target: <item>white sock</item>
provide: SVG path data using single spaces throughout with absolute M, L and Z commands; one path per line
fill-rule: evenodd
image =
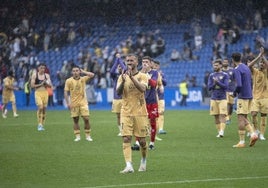
M 242 140 L 238 143 L 241 144 L 245 144 L 245 142 L 246 141 Z
M 132 167 L 132 163 L 130 162 L 126 162 L 126 166 L 128 167 Z

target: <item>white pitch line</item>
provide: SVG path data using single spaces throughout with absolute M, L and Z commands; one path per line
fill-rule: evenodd
M 221 178 L 209 179 L 185 180 L 175 181 L 159 182 L 141 183 L 133 184 L 109 185 L 100 186 L 88 187 L 80 187 L 83 188 L 106 188 L 123 187 L 142 186 L 147 185 L 155 185 L 172 184 L 179 184 L 190 183 L 207 182 L 224 181 L 229 181 L 244 180 L 261 179 L 267 179 L 268 177 L 268 176 L 261 176 L 259 177 L 249 177 L 231 178 Z

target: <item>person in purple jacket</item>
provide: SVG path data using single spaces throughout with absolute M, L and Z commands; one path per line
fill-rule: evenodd
M 254 145 L 258 139 L 258 135 L 253 131 L 253 128 L 250 123 L 247 116 L 250 112 L 250 109 L 253 96 L 252 93 L 252 81 L 251 72 L 248 66 L 241 62 L 241 54 L 236 52 L 232 54 L 232 60 L 234 64 L 235 67 L 234 76 L 235 74 L 236 86 L 235 92 L 237 93 L 237 108 L 238 128 L 238 132 L 240 141 L 235 145 L 232 146 L 235 148 L 244 148 L 245 146 L 245 137 L 246 129 L 250 134 L 250 141 L 249 145 L 250 147 L 254 146 Z
M 229 83 L 228 85 L 226 97 L 227 97 L 227 112 L 226 121 L 226 125 L 229 125 L 231 122 L 231 118 L 235 101 L 234 98 L 234 91 L 236 86 L 235 83 L 234 72 L 234 68 L 229 65 L 229 61 L 226 57 L 222 62 L 222 71 L 227 73 L 229 76 Z
M 112 110 L 110 110 L 114 113 L 116 113 L 117 119 L 117 123 L 119 131 L 118 136 L 121 136 L 121 131 L 122 129 L 120 123 L 120 117 L 121 105 L 121 101 L 122 97 L 117 94 L 116 89 L 117 82 L 118 78 L 122 73 L 126 71 L 126 66 L 121 58 L 121 57 L 120 53 L 116 53 L 116 57 L 113 65 L 111 69 L 110 68 L 111 77 L 113 80 L 113 90 L 114 92 L 112 104 Z
M 208 82 L 208 88 L 210 92 L 211 90 L 210 111 L 210 115 L 213 115 L 215 119 L 215 122 L 218 133 L 216 137 L 220 138 L 224 136 L 225 127 L 227 111 L 227 104 L 226 93 L 228 86 L 229 77 L 228 74 L 222 71 L 222 61 L 221 59 L 217 59 L 213 62 L 213 66 L 214 72 L 209 75 Z

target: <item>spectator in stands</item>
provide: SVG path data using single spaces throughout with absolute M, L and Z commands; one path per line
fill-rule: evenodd
M 51 38 L 49 33 L 47 32 L 45 32 L 44 37 L 44 42 L 43 40 L 44 49 L 43 47 L 44 51 L 48 51 L 50 43 L 50 38 Z
M 184 45 L 185 45 L 190 48 L 193 47 L 191 45 L 193 37 L 189 34 L 191 33 L 187 31 L 188 32 L 184 32 L 183 37 L 183 41 Z
M 67 41 L 71 44 L 75 41 L 76 37 L 76 33 L 73 27 L 72 26 L 68 32 L 68 34 Z
M 192 52 L 191 48 L 190 48 L 186 46 L 184 46 L 182 53 L 182 59 L 186 61 L 188 61 L 192 60 Z
M 255 41 L 255 50 L 261 49 L 260 48 L 265 46 L 265 42 L 264 38 L 260 35 L 257 35 L 254 41 Z
M 234 24 L 232 28 L 232 29 L 229 30 L 228 39 L 229 43 L 233 44 L 237 43 L 237 42 L 240 38 L 240 27 L 239 29 L 238 25 Z
M 245 45 L 244 43 L 243 52 L 243 56 L 246 57 L 250 56 L 250 55 L 252 52 L 250 47 L 248 43 L 246 43 Z
M 24 91 L 26 98 L 26 106 L 29 106 L 30 102 L 30 96 L 31 90 L 30 83 L 30 79 L 27 79 L 25 82 L 24 87 Z
M 158 54 L 156 55 L 159 55 L 163 53 L 164 53 L 165 49 L 165 41 L 162 37 L 158 37 L 156 42 L 157 46 L 157 50 Z
M 256 10 L 255 14 L 254 15 L 254 30 L 260 30 L 263 26 L 262 16 L 259 10 Z
M 181 55 L 179 51 L 175 49 L 173 49 L 171 53 L 170 60 L 173 61 L 177 61 L 182 59 Z
M 210 93 L 209 92 L 208 85 L 207 87 L 208 80 L 210 73 L 211 72 L 207 71 L 205 73 L 202 89 L 202 92 L 203 102 L 206 100 L 204 99 L 210 97 Z
M 47 87 L 46 90 L 47 88 L 48 96 L 48 106 L 54 106 L 53 92 L 54 88 L 55 87 Z
M 197 83 L 196 76 L 192 76 L 190 80 L 191 87 L 197 87 Z
M 243 32 L 246 34 L 252 33 L 254 29 L 254 25 L 252 20 L 249 18 L 247 18 L 246 23 L 244 25 Z
M 202 36 L 202 28 L 200 22 L 194 22 L 193 26 L 194 34 L 195 49 L 197 49 L 197 50 L 202 48 L 202 39 L 203 41 Z
M 187 106 L 188 89 L 188 84 L 186 80 L 182 80 L 180 84 L 179 85 L 179 90 L 181 97 L 180 106 Z

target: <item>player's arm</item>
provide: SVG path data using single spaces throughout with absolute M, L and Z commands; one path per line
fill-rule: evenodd
M 268 69 L 268 62 L 265 56 L 265 55 L 262 56 L 262 60 L 264 63 L 266 68 Z
M 255 64 L 258 62 L 259 62 L 259 61 L 263 55 L 264 53 L 264 49 L 262 46 L 260 49 L 260 52 L 256 58 L 251 61 L 248 65 L 249 68 L 252 68 L 254 65 Z
M 221 82 L 221 80 L 216 80 L 216 84 L 220 87 L 224 89 L 227 89 L 228 87 L 229 76 L 226 74 L 224 74 L 224 77 Z
M 50 77 L 50 75 L 46 73 L 45 72 L 46 78 L 46 80 L 44 84 L 45 84 L 45 86 L 49 87 L 53 87 Z
M 119 96 L 120 96 L 124 93 L 123 92 L 125 81 L 126 74 L 122 73 L 119 77 L 117 83 L 116 91 Z
M 157 87 L 158 87 L 160 92 L 163 93 L 164 91 L 164 87 L 161 74 L 159 72 L 158 74 Z
M 4 87 L 8 89 L 9 90 L 14 90 L 12 91 L 17 90 L 19 89 L 19 88 L 13 85 L 9 82 L 4 82 Z
M 242 87 L 242 82 L 240 73 L 235 69 L 234 73 L 236 84 L 235 92 L 233 93 L 238 93 L 239 94 Z
M 85 74 L 87 77 L 92 78 L 96 75 L 92 72 L 86 71 L 82 69 L 80 69 L 81 73 Z
M 44 83 L 44 81 L 39 84 L 36 84 L 35 82 L 36 78 L 36 74 L 33 74 L 31 78 L 31 88 L 35 88 L 34 89 L 44 86 L 45 81 Z
M 116 71 L 118 64 L 118 58 L 116 58 L 113 65 L 110 70 L 110 71 L 111 74 L 115 74 L 116 72 Z
M 167 85 L 167 81 L 164 74 L 163 73 L 159 73 L 161 74 L 161 78 L 163 86 L 166 86 Z
M 66 81 L 64 89 L 64 97 L 66 104 L 69 110 L 70 109 L 71 109 L 70 99 L 69 94 L 69 90 L 68 81 Z
M 139 81 L 134 77 L 130 74 L 129 76 L 132 81 L 137 89 L 141 92 L 145 92 L 147 88 L 147 85 L 142 82 Z M 148 84 L 148 80 L 147 78 L 147 82 Z
M 213 79 L 213 73 L 209 75 L 207 86 L 208 86 L 209 91 L 213 90 L 215 87 L 215 83 Z
M 120 65 L 124 73 L 127 69 L 127 66 L 126 66 L 121 58 L 119 58 L 118 61 L 118 65 Z
M 152 88 L 156 88 L 157 84 L 157 76 L 155 76 L 159 74 L 155 74 L 149 79 L 149 83 L 148 81 L 150 87 Z

